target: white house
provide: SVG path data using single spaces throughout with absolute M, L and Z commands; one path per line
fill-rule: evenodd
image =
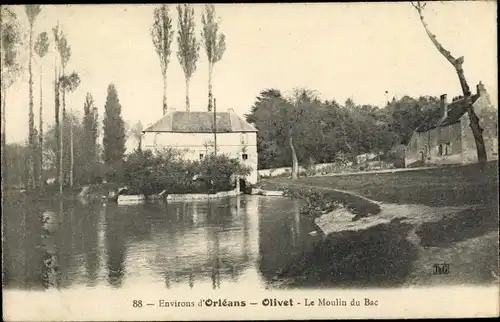
M 184 150 L 186 159 L 198 160 L 214 152 L 214 142 L 216 136 L 217 148 L 217 153 L 225 154 L 238 159 L 252 168 L 250 175 L 245 178 L 248 183 L 253 184 L 257 183 L 257 166 L 258 162 L 257 147 L 257 129 L 229 109 L 227 112 L 191 112 L 173 111 L 165 115 L 156 122 L 143 130 L 143 148 L 155 150 L 168 147 Z M 214 116 L 216 120 L 216 131 L 214 131 Z

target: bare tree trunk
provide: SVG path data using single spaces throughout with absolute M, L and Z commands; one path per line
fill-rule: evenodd
M 70 186 L 73 187 L 74 181 L 74 151 L 73 132 L 73 121 L 72 116 L 69 121 L 70 127 Z M 73 115 L 72 110 L 72 106 L 70 106 L 71 116 Z
M 59 160 L 60 165 L 59 172 L 59 188 L 60 196 L 62 196 L 63 192 L 64 178 L 64 174 L 63 167 L 64 169 L 63 157 L 64 145 L 63 141 L 64 133 L 65 111 L 65 90 L 63 87 L 62 92 L 62 116 L 60 122 L 60 147 L 59 156 L 60 162 Z M 62 70 L 62 75 L 64 75 L 64 66 Z
M 1 153 L 0 151 L 1 159 L 1 205 L 3 209 L 4 194 L 5 186 L 7 182 L 7 177 L 6 146 L 6 118 L 5 114 L 6 110 L 6 103 L 7 87 L 2 84 L 1 99 Z M 2 220 L 2 229 L 3 227 L 4 220 Z M 2 235 L 3 237 L 3 230 Z
M 212 90 L 212 77 L 213 67 L 213 63 L 209 63 L 209 67 L 208 82 L 208 112 L 211 112 L 212 110 L 213 95 Z
M 39 185 L 42 189 L 43 185 L 43 132 L 43 91 L 42 87 L 43 71 L 42 64 L 40 67 L 40 99 L 39 120 L 39 165 L 40 169 L 39 176 Z
M 186 97 L 185 99 L 186 107 L 185 107 L 187 112 L 191 111 L 190 110 L 190 107 L 189 92 L 190 79 L 186 77 Z
M 35 152 L 34 135 L 34 124 L 33 101 L 33 83 L 32 60 L 33 52 L 32 45 L 32 41 L 33 27 L 34 26 L 30 25 L 29 46 L 29 61 L 28 65 L 29 79 L 29 114 L 28 125 L 29 129 L 28 133 L 28 141 L 29 149 L 27 166 L 28 180 L 28 189 L 35 188 L 36 184 L 35 173 L 34 168 L 35 164 L 34 159 Z
M 291 150 L 292 156 L 292 180 L 296 180 L 298 177 L 298 161 L 295 148 L 294 149 L 292 134 L 293 134 L 292 129 L 292 127 L 290 127 L 289 132 L 289 146 Z
M 168 107 L 167 102 L 167 77 L 168 76 L 164 75 L 163 80 L 163 115 L 167 114 Z
M 54 84 L 55 100 L 55 125 L 56 151 L 56 175 L 58 178 L 58 182 L 60 186 L 60 193 L 62 194 L 61 169 L 62 167 L 60 155 L 61 147 L 61 140 L 62 134 L 61 136 L 60 115 L 60 102 L 59 98 L 60 96 L 60 92 L 57 66 L 56 64 L 55 71 L 55 80 Z
M 448 61 L 455 69 L 462 89 L 463 94 L 467 104 L 467 111 L 469 119 L 469 124 L 473 134 L 475 141 L 478 159 L 481 164 L 487 162 L 487 157 L 486 150 L 482 133 L 484 132 L 479 123 L 479 119 L 474 110 L 471 100 L 471 92 L 464 74 L 463 65 L 464 57 L 455 58 L 449 51 L 445 49 L 437 39 L 435 35 L 431 33 L 429 28 L 423 17 L 423 10 L 426 5 L 420 2 L 412 3 L 413 7 L 417 10 L 422 24 L 429 38 L 437 49 Z

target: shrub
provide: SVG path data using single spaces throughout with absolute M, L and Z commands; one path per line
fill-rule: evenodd
M 176 150 L 170 149 L 166 149 L 155 154 L 150 151 L 136 151 L 128 156 L 124 166 L 124 171 L 125 181 L 129 189 L 129 193 L 136 194 L 140 193 L 147 196 L 158 193 L 164 190 L 168 193 L 172 194 L 179 193 L 205 193 L 232 190 L 235 186 L 235 176 L 245 176 L 249 174 L 251 169 L 242 165 L 237 159 L 232 159 L 225 155 L 208 156 L 200 161 L 192 161 L 183 159 L 182 154 Z

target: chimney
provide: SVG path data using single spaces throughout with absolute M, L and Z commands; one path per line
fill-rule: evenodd
M 487 95 L 486 90 L 484 85 L 480 80 L 479 85 L 478 83 L 476 87 L 477 91 L 477 95 L 480 96 L 485 96 L 486 93 Z
M 440 97 L 440 102 L 443 118 L 446 118 L 448 115 L 448 107 L 447 94 L 442 94 Z
M 230 108 L 226 110 L 228 111 L 226 112 L 233 113 L 234 113 L 234 109 Z

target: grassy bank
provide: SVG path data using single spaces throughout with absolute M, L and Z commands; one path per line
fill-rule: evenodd
M 500 274 L 498 262 L 498 202 L 497 163 L 491 163 L 481 172 L 476 165 L 470 166 L 405 172 L 336 177 L 310 177 L 292 181 L 288 179 L 276 179 L 263 181 L 263 188 L 271 190 L 284 189 L 289 196 L 304 200 L 303 214 L 316 218 L 337 208 L 341 205 L 354 215 L 353 221 L 372 216 L 389 219 L 364 229 L 338 231 L 330 234 L 307 249 L 276 274 L 276 280 L 289 287 L 356 287 L 383 287 L 413 285 L 465 284 L 486 284 L 495 281 Z M 446 275 L 433 275 L 433 264 L 450 264 L 450 273 Z M 340 189 L 355 192 L 351 194 L 332 189 Z M 365 200 L 363 196 L 379 202 L 375 203 Z
M 296 181 L 286 178 L 282 178 L 263 180 L 263 189 L 275 189 L 281 186 L 291 184 L 299 184 L 303 187 L 321 187 L 347 190 L 374 200 L 387 203 L 408 204 L 421 204 L 431 206 L 448 206 L 482 204 L 498 204 L 498 162 L 489 162 L 483 171 L 476 165 L 419 170 L 415 171 L 387 173 L 338 176 L 310 177 L 300 178 Z
M 304 200 L 304 205 L 301 210 L 301 214 L 315 218 L 339 208 L 339 207 L 343 207 L 347 209 L 356 216 L 353 219 L 353 221 L 366 217 L 377 215 L 380 211 L 379 205 L 363 198 L 344 192 L 319 188 L 304 188 L 287 185 L 275 184 L 271 188 L 283 190 L 285 196 L 293 198 Z M 272 184 L 268 184 L 267 187 L 270 188 Z

